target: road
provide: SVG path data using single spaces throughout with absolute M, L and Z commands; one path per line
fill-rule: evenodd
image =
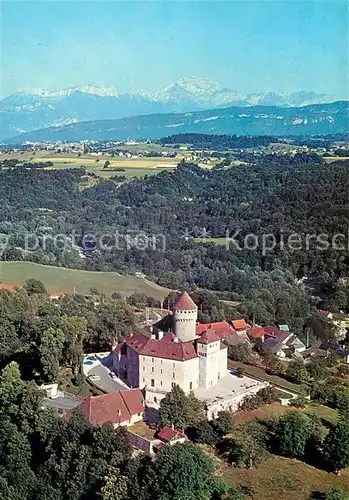
M 67 411 L 72 410 L 78 406 L 82 401 L 82 399 L 80 398 L 75 397 L 68 395 L 70 394 L 65 393 L 65 395 L 57 398 L 52 399 L 48 398 L 44 398 L 44 405 L 47 407 L 57 410 Z
M 127 389 L 126 384 L 125 386 L 121 383 L 111 378 L 109 371 L 106 367 L 101 364 L 97 364 L 88 371 L 88 377 L 95 375 L 99 376 L 101 380 L 95 381 L 90 381 L 98 388 L 105 392 L 116 392 Z

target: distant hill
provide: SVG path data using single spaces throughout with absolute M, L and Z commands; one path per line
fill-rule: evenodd
M 18 92 L 0 100 L 0 140 L 36 129 L 52 126 L 57 126 L 84 121 L 114 119 L 132 116 L 159 113 L 177 113 L 233 106 L 245 107 L 258 105 L 291 107 L 332 102 L 331 96 L 314 92 L 296 92 L 289 94 L 270 92 L 247 94 L 221 87 L 219 83 L 207 78 L 190 77 L 181 79 L 155 92 L 137 89 L 121 94 L 116 87 L 101 87 L 90 85 L 61 90 L 51 91 L 40 89 L 34 89 Z
M 348 126 L 348 101 L 340 101 L 332 103 L 309 105 L 304 107 L 282 108 L 275 106 L 228 107 L 209 110 L 181 113 L 161 114 L 137 116 L 127 118 L 74 123 L 57 127 L 51 127 L 30 132 L 12 138 L 11 142 L 36 141 L 50 141 L 61 140 L 65 141 L 98 140 L 156 139 L 173 134 L 185 133 L 189 132 L 194 133 L 241 135 L 302 136 L 312 135 L 341 134 L 347 132 Z

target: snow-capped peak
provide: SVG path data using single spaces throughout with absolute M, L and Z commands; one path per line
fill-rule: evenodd
M 21 90 L 17 95 L 22 95 L 35 96 L 45 98 L 63 98 L 71 95 L 77 92 L 105 97 L 118 97 L 118 92 L 116 88 L 112 86 L 99 86 L 89 85 L 87 86 L 79 86 L 61 90 L 50 91 L 39 88 L 34 88 Z

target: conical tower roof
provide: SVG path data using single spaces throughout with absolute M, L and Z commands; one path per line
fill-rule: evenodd
M 187 310 L 188 311 L 192 311 L 197 309 L 197 307 L 195 303 L 191 298 L 189 294 L 185 291 L 178 299 L 174 306 L 174 310 L 177 311 L 183 311 Z

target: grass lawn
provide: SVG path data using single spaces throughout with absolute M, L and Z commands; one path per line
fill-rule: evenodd
M 286 390 L 304 395 L 306 395 L 307 387 L 302 385 L 292 383 L 280 377 L 272 375 L 267 374 L 262 367 L 254 366 L 239 362 L 230 360 L 229 359 L 228 364 L 228 368 L 234 368 L 241 367 L 244 369 L 244 373 L 247 375 L 268 381 L 273 384 L 281 387 Z
M 0 282 L 14 284 L 12 285 L 22 284 L 27 278 L 35 278 L 43 282 L 48 292 L 57 291 L 72 294 L 75 286 L 76 293 L 83 294 L 88 293 L 90 288 L 95 287 L 100 292 L 106 294 L 110 294 L 114 292 L 118 292 L 126 296 L 136 292 L 142 293 L 160 300 L 168 294 L 169 290 L 147 280 L 135 276 L 121 275 L 115 272 L 104 272 L 77 270 L 31 263 L 32 262 L 0 262 Z
M 338 412 L 331 408 L 315 403 L 311 403 L 304 408 L 297 409 L 291 406 L 282 406 L 280 402 L 274 402 L 274 403 L 263 405 L 254 410 L 246 411 L 237 411 L 234 415 L 234 422 L 238 425 L 245 424 L 254 420 L 263 420 L 279 416 L 289 411 L 297 411 L 306 413 L 308 415 L 315 415 L 330 424 L 335 424 L 338 420 Z
M 226 237 L 222 237 L 210 238 L 211 237 L 204 238 L 196 237 L 198 238 L 193 238 L 195 242 L 200 243 L 212 243 L 216 245 L 226 245 L 227 241 Z
M 315 491 L 326 492 L 331 487 L 339 487 L 348 490 L 349 496 L 349 469 L 343 470 L 339 476 L 315 468 L 297 460 L 274 456 L 256 468 L 248 469 L 236 468 L 229 466 L 223 466 L 223 475 L 228 483 L 235 486 L 239 485 L 251 488 L 253 500 L 309 500 L 310 495 Z

